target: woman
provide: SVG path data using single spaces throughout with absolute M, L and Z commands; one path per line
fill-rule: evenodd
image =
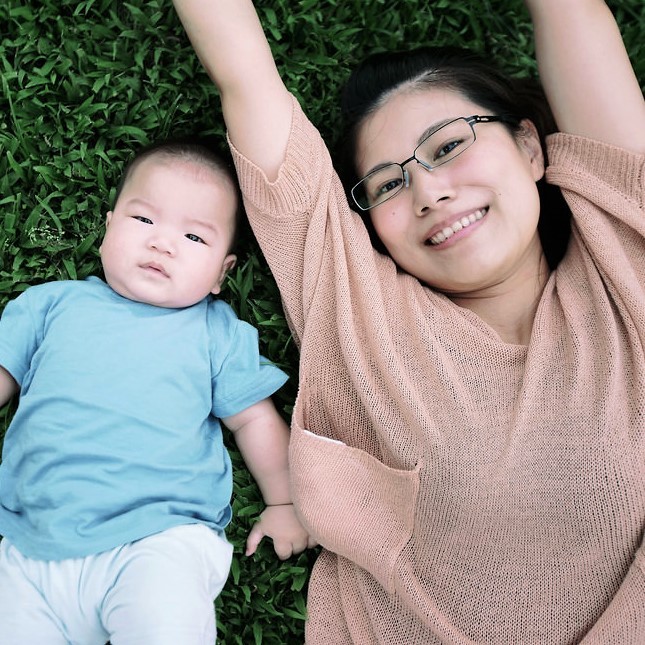
M 310 534 L 324 547 L 311 576 L 306 637 L 308 643 L 641 643 L 645 641 L 645 472 L 644 242 L 645 106 L 613 18 L 602 0 L 526 0 L 534 23 L 540 73 L 559 131 L 545 147 L 529 109 L 491 110 L 499 96 L 492 71 L 482 96 L 450 71 L 400 78 L 350 110 L 353 173 L 349 203 L 322 141 L 280 80 L 250 1 L 174 0 L 194 47 L 219 90 L 249 217 L 280 288 L 291 327 L 301 349 L 300 390 L 293 417 L 290 455 L 295 504 Z M 537 223 L 552 214 L 550 204 L 540 198 L 546 168 L 546 181 L 561 188 L 572 212 L 571 235 L 567 248 L 545 254 Z M 381 251 L 372 248 L 368 228 L 352 210 L 363 212 Z

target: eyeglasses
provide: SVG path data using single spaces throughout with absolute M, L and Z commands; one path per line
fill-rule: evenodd
M 432 170 L 455 159 L 474 143 L 476 139 L 474 125 L 478 123 L 501 122 L 512 122 L 512 119 L 500 116 L 474 116 L 456 118 L 433 131 L 419 143 L 412 156 L 401 163 L 390 163 L 371 172 L 358 182 L 351 190 L 352 198 L 359 209 L 365 211 L 381 204 L 393 197 L 410 184 L 409 174 L 405 165 L 415 160 L 428 171 Z

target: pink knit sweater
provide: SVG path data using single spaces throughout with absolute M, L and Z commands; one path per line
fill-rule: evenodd
M 645 158 L 586 139 L 560 134 L 550 138 L 548 180 L 561 186 L 575 216 L 569 252 L 544 289 L 528 347 L 506 344 L 476 315 L 427 288 L 373 250 L 360 218 L 350 211 L 322 139 L 295 103 L 288 153 L 277 181 L 271 184 L 253 164 L 234 150 L 249 217 L 282 293 L 288 319 L 301 350 L 300 389 L 293 418 L 290 456 L 296 505 L 311 533 L 325 548 L 315 565 L 310 584 L 307 642 L 316 645 L 523 643 L 645 644 L 645 219 L 644 212 Z

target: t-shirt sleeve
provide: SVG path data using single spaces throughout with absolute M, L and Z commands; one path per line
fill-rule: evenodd
M 212 385 L 213 395 L 213 414 L 220 418 L 231 416 L 272 395 L 288 380 L 287 375 L 270 361 L 260 354 L 257 329 L 238 319 L 229 306 L 219 301 L 215 305 L 218 314 L 211 316 L 212 357 L 213 371 Z
M 42 340 L 43 332 L 42 323 L 38 323 L 39 317 L 33 307 L 34 301 L 32 288 L 7 304 L 0 319 L 0 365 L 9 372 L 19 385 L 22 385 L 24 379 L 30 368 L 32 358 Z

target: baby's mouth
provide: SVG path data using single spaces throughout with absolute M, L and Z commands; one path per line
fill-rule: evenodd
M 159 264 L 153 262 L 145 265 L 144 266 L 145 269 L 159 274 L 165 277 L 169 277 L 167 272 L 165 271 L 164 267 Z

